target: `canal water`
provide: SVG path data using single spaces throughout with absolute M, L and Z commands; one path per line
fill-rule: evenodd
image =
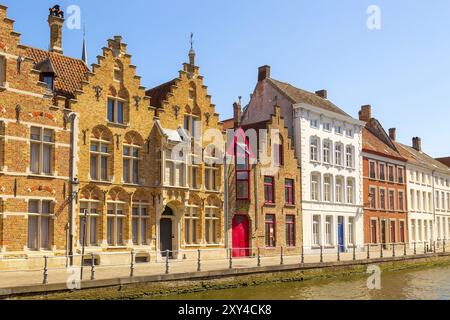
M 221 290 L 165 297 L 161 299 L 180 300 L 423 300 L 450 300 L 450 267 L 425 270 L 402 272 L 403 271 L 386 273 L 381 275 L 381 290 L 369 290 L 367 286 L 367 278 L 362 278 L 350 280 L 332 280 L 285 283 L 226 290 Z

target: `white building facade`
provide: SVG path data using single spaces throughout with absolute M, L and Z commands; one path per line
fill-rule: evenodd
M 314 252 L 322 248 L 324 252 L 340 250 L 341 252 L 352 251 L 354 246 L 360 250 L 364 245 L 363 193 L 362 130 L 365 123 L 347 116 L 322 109 L 303 103 L 294 105 L 294 126 L 295 146 L 299 156 L 302 172 L 303 244 L 306 252 Z
M 423 152 L 420 138 L 413 138 L 413 147 L 411 147 L 401 144 L 401 153 L 408 158 L 407 168 L 409 225 L 410 235 L 410 241 L 413 243 L 424 244 L 431 247 L 436 240 L 438 246 L 442 244 L 444 240 L 449 242 L 450 236 L 450 169 L 445 165 L 434 159 Z

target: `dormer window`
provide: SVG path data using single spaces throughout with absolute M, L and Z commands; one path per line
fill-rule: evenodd
M 41 73 L 41 82 L 45 83 L 47 88 L 49 91 L 53 91 L 54 89 L 54 74 L 52 73 Z

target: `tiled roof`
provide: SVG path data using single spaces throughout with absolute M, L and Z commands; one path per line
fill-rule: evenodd
M 230 118 L 232 119 L 228 119 L 221 122 L 222 124 L 222 128 L 223 130 L 234 129 L 234 118 Z
M 363 128 L 362 136 L 363 142 L 363 150 L 366 151 L 373 152 L 395 158 L 405 160 L 400 153 L 393 149 L 382 141 L 366 128 Z
M 36 65 L 50 59 L 50 62 L 55 71 L 56 78 L 54 83 L 55 93 L 70 98 L 74 98 L 74 92 L 82 88 L 81 82 L 86 79 L 87 73 L 90 71 L 82 60 L 72 58 L 56 53 L 30 47 L 27 47 L 27 56 L 33 60 Z
M 294 103 L 305 103 L 329 111 L 349 117 L 352 117 L 328 100 L 320 97 L 316 94 L 295 87 L 290 84 L 286 83 L 271 78 L 267 80 L 272 83 L 290 99 Z
M 427 167 L 432 170 L 439 170 L 444 172 L 448 172 L 450 175 L 450 171 L 449 167 L 438 161 L 433 158 L 425 153 L 417 150 L 409 146 L 396 142 L 396 145 L 401 155 L 407 159 L 411 163 L 425 167 Z
M 449 167 L 450 167 L 450 157 L 444 157 L 446 158 L 441 158 L 435 159 L 438 161 L 444 164 Z
M 170 81 L 153 88 L 146 91 L 146 95 L 150 97 L 151 99 L 151 104 L 153 107 L 160 108 L 162 107 L 162 101 L 167 100 L 167 96 L 170 92 L 171 88 L 175 83 L 176 79 L 174 79 Z

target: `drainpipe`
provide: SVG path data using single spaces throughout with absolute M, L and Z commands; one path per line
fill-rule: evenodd
M 68 241 L 68 245 L 69 265 L 73 266 L 74 243 L 75 225 L 75 216 L 76 218 L 75 210 L 77 198 L 78 186 L 78 181 L 77 177 L 78 175 L 77 164 L 76 166 L 77 161 L 76 160 L 78 152 L 78 119 L 75 113 L 68 114 L 71 121 L 71 140 L 70 157 L 71 161 L 70 166 L 70 186 L 69 191 L 70 193 L 68 230 L 69 234 Z
M 225 248 L 228 249 L 229 247 L 229 239 L 228 235 L 229 225 L 229 202 L 228 204 L 229 198 L 229 187 L 228 182 L 229 184 L 228 174 L 227 153 L 227 142 L 225 142 L 225 149 L 223 165 L 224 170 L 224 226 L 223 224 L 224 230 L 224 234 Z

